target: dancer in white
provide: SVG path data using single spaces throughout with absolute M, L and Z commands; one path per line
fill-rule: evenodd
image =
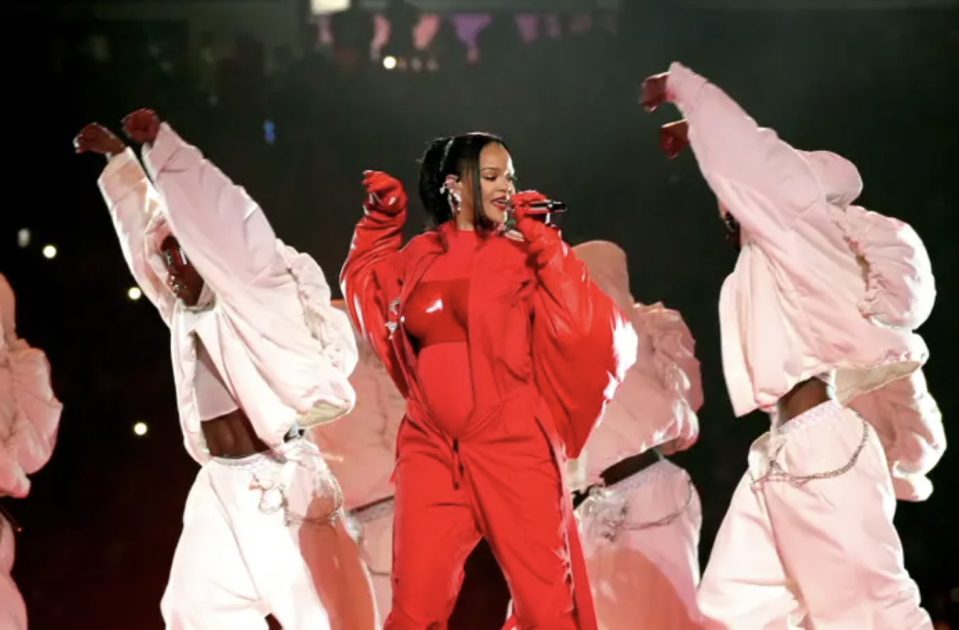
M 853 205 L 863 186 L 855 165 L 833 153 L 799 151 L 760 127 L 723 90 L 676 62 L 668 72 L 645 81 L 643 101 L 648 110 L 670 100 L 687 119 L 663 127 L 662 145 L 672 156 L 688 142 L 741 251 L 735 269 L 723 285 L 719 306 L 725 378 L 737 417 L 758 409 L 770 412 L 772 428 L 749 449 L 749 469 L 736 490 L 716 540 L 698 595 L 706 629 L 746 630 L 805 627 L 820 630 L 932 630 L 930 618 L 920 606 L 918 589 L 904 568 L 902 546 L 892 521 L 898 492 L 900 498 L 920 498 L 931 489 L 922 482 L 945 448 L 940 415 L 919 371 L 929 356 L 924 341 L 913 332 L 929 316 L 936 296 L 931 266 L 921 240 L 907 224 Z M 869 392 L 877 415 L 868 422 L 846 405 Z M 877 400 L 905 404 L 908 409 L 886 414 Z
M 637 304 L 630 293 L 626 253 L 612 242 L 593 241 L 573 247 L 573 252 L 586 266 L 592 280 L 629 316 L 640 341 L 637 360 L 607 407 L 601 424 L 593 431 L 574 472 L 582 502 L 577 511 L 600 630 L 680 630 L 702 627 L 695 596 L 700 578 L 698 551 L 702 518 L 699 497 L 687 472 L 663 457 L 693 446 L 699 434 L 697 413 L 703 402 L 700 368 L 693 338 L 679 313 L 660 304 Z
M 29 494 L 31 484 L 28 476 L 43 467 L 50 458 L 55 445 L 62 409 L 51 388 L 50 368 L 45 355 L 41 350 L 32 347 L 17 335 L 14 294 L 4 275 L 0 274 L 0 497 L 24 498 Z M 27 617 L 24 602 L 10 574 L 13 565 L 15 544 L 14 537 L 16 526 L 6 517 L 0 504 L 0 630 L 27 630 Z
M 349 319 L 331 306 L 329 286 L 315 261 L 278 241 L 259 205 L 152 112 L 141 109 L 123 120 L 128 137 L 145 144 L 143 154 L 149 178 L 131 150 L 101 125 L 89 124 L 74 141 L 78 150 L 105 154 L 109 161 L 99 181 L 128 264 L 139 285 L 171 330 L 173 363 L 182 429 L 189 454 L 202 466 L 187 501 L 182 532 L 160 609 L 169 630 L 266 629 L 265 615 L 272 614 L 286 630 L 372 628 L 375 619 L 370 591 L 357 547 L 342 525 L 342 493 L 315 446 L 301 435 L 303 430 L 344 416 L 352 409 L 356 396 L 347 379 L 358 359 Z
M 357 538 L 372 581 L 379 619 L 384 621 L 390 610 L 392 591 L 390 576 L 392 556 L 393 494 L 391 480 L 395 461 L 396 435 L 407 404 L 370 345 L 362 336 L 356 335 L 360 360 L 349 379 L 358 397 L 356 405 L 346 421 L 321 425 L 311 431 L 311 436 L 322 452 L 329 454 L 328 464 L 343 488 L 348 522 Z M 345 306 L 340 299 L 332 304 L 345 313 Z

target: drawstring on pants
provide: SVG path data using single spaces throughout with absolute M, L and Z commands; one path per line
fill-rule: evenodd
M 452 445 L 452 469 L 453 485 L 455 489 L 459 489 L 463 473 L 463 466 L 459 452 L 459 440 L 454 438 Z

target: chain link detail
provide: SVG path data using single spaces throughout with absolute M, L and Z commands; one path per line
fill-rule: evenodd
M 769 458 L 767 464 L 768 468 L 765 474 L 759 478 L 751 481 L 753 488 L 765 482 L 785 482 L 798 487 L 802 487 L 810 481 L 835 478 L 845 474 L 855 466 L 867 443 L 870 432 L 870 425 L 862 418 L 863 430 L 862 439 L 848 462 L 843 466 L 830 471 L 805 475 L 794 475 L 784 470 L 777 460 L 786 443 L 784 441 L 776 447 L 775 451 Z
M 256 472 L 253 473 L 253 488 L 260 490 L 261 495 L 258 505 L 258 509 L 265 514 L 283 513 L 285 526 L 308 524 L 318 526 L 335 525 L 340 517 L 345 500 L 341 486 L 335 476 L 330 471 L 325 471 L 325 476 L 332 487 L 334 506 L 330 512 L 320 517 L 307 517 L 298 515 L 291 511 L 286 489 L 283 485 L 272 480 L 264 482 Z M 314 475 L 323 474 L 311 466 L 307 466 Z M 291 463 L 298 466 L 304 465 L 294 460 L 287 460 L 287 464 Z
M 686 511 L 692 502 L 695 490 L 692 480 L 688 478 L 687 482 L 688 494 L 682 506 L 666 516 L 653 521 L 633 523 L 627 522 L 630 510 L 630 502 L 626 499 L 611 517 L 606 515 L 611 497 L 611 491 L 600 485 L 592 487 L 589 492 L 589 496 L 583 504 L 584 518 L 591 518 L 598 519 L 603 528 L 600 535 L 610 542 L 615 542 L 621 531 L 639 531 L 668 525 L 677 519 L 682 513 Z

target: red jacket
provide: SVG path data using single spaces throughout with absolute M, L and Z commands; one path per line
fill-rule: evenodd
M 560 474 L 565 477 L 565 459 L 577 457 L 628 368 L 635 362 L 637 338 L 627 318 L 588 278 L 585 268 L 553 229 L 539 223 L 526 228 L 529 244 L 500 236 L 491 237 L 477 250 L 471 281 L 468 307 L 469 349 L 475 407 L 472 417 L 481 417 L 524 390 L 539 398 L 528 406 L 552 444 Z M 414 367 L 416 355 L 402 328 L 401 312 L 406 300 L 431 263 L 445 250 L 450 224 L 418 236 L 401 249 L 401 229 L 405 220 L 405 208 L 393 216 L 369 208 L 357 226 L 349 254 L 341 274 L 341 285 L 348 311 L 356 328 L 372 345 L 408 402 L 406 420 L 429 424 Z M 566 510 L 577 612 L 581 630 L 597 628 L 572 507 L 567 501 Z

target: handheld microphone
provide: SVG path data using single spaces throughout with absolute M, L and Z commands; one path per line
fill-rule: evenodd
M 534 215 L 557 213 L 564 213 L 567 209 L 567 205 L 563 202 L 555 200 L 544 200 L 530 204 L 530 210 L 529 214 L 536 214 Z
M 567 207 L 564 202 L 546 199 L 529 204 L 528 216 L 533 219 L 544 223 L 549 226 L 554 226 L 553 215 L 565 213 Z M 508 231 L 515 228 L 515 218 L 509 213 L 504 224 L 504 230 Z

